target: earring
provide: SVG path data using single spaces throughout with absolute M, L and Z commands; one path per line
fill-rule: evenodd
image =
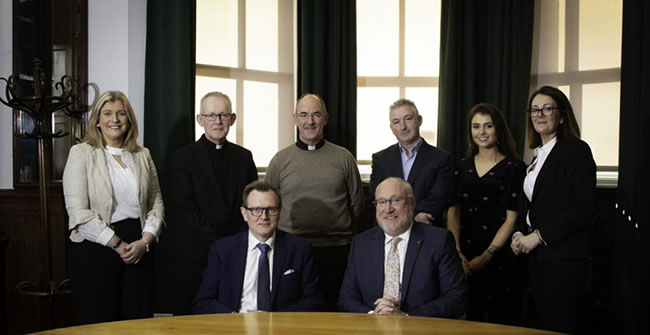
M 98 124 L 95 126 L 98 128 L 100 128 L 100 125 Z

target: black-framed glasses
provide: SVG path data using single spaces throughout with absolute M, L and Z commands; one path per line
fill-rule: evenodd
M 413 199 L 413 197 L 394 197 L 390 199 L 379 199 L 372 201 L 373 205 L 378 208 L 383 207 L 381 208 L 392 205 L 399 206 L 402 202 L 406 200 Z
M 540 114 L 545 116 L 549 116 L 552 115 L 553 111 L 559 109 L 559 107 L 551 106 L 543 106 L 542 108 L 538 108 L 534 107 L 527 109 L 527 111 L 530 115 L 534 117 L 538 117 Z
M 216 114 L 212 113 L 210 114 L 200 114 L 201 116 L 202 117 L 208 121 L 216 121 L 217 119 L 218 118 L 223 121 L 229 121 L 231 118 L 233 114 L 231 113 L 222 113 Z
M 263 213 L 265 213 L 269 216 L 275 216 L 279 215 L 280 211 L 280 207 L 253 207 L 251 208 L 247 207 L 243 207 L 247 210 L 250 211 L 253 216 L 258 217 L 262 216 Z

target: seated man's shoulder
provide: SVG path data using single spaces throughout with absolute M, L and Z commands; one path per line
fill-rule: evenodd
M 244 231 L 231 236 L 221 238 L 214 241 L 211 245 L 211 250 L 222 252 L 229 252 L 233 250 L 233 246 L 242 243 L 247 243 L 246 235 L 248 234 L 248 231 Z
M 353 242 L 360 243 L 364 241 L 380 238 L 385 235 L 379 226 L 376 226 L 357 234 L 353 239 Z
M 276 238 L 279 239 L 284 239 L 284 240 L 286 244 L 295 246 L 303 248 L 311 248 L 311 242 L 305 238 L 295 235 L 285 231 L 277 229 L 276 234 Z
M 414 223 L 413 230 L 421 230 L 425 236 L 429 236 L 438 239 L 444 239 L 450 233 L 447 229 L 427 224 L 423 224 L 419 223 L 415 222 L 417 223 Z

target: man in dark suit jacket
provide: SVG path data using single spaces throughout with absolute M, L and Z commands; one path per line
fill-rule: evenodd
M 178 296 L 173 313 L 179 315 L 191 313 L 191 307 L 206 264 L 209 247 L 213 241 L 245 230 L 246 226 L 239 210 L 241 203 L 241 192 L 247 184 L 258 179 L 255 163 L 249 150 L 227 141 L 226 137 L 236 118 L 236 114 L 232 113 L 231 102 L 227 95 L 219 92 L 211 92 L 202 97 L 200 113 L 197 117 L 197 121 L 206 131 L 198 141 L 176 151 L 172 158 L 171 166 L 172 178 L 172 206 L 168 207 L 174 220 L 170 227 L 175 234 L 177 261 L 175 275 L 175 282 Z
M 280 191 L 264 181 L 255 181 L 244 189 L 241 212 L 248 224 L 250 230 L 214 242 L 209 253 L 207 266 L 193 305 L 194 313 L 223 313 L 257 311 L 316 311 L 321 307 L 322 297 L 318 291 L 318 277 L 314 270 L 311 244 L 307 240 L 277 229 L 281 207 Z
M 448 207 L 452 192 L 452 159 L 449 153 L 428 144 L 420 135 L 419 129 L 422 123 L 422 118 L 413 102 L 407 99 L 399 99 L 390 106 L 390 127 L 398 142 L 398 143 L 372 155 L 372 169 L 369 186 L 371 199 L 375 198 L 375 189 L 380 182 L 389 177 L 397 177 L 405 179 L 412 185 L 417 204 L 415 210 L 415 221 L 422 223 L 432 224 L 443 227 L 442 213 Z
M 352 244 L 347 267 L 339 299 L 339 309 L 346 312 L 388 314 L 403 314 L 449 318 L 458 318 L 464 313 L 466 306 L 466 282 L 460 259 L 457 254 L 453 237 L 451 233 L 440 228 L 413 222 L 413 211 L 416 204 L 410 184 L 401 179 L 392 177 L 382 182 L 377 188 L 375 202 L 377 209 L 376 217 L 379 225 L 356 236 Z M 388 263 L 394 242 L 400 259 L 398 271 L 402 273 L 399 277 L 399 293 L 391 295 L 389 291 L 390 274 Z

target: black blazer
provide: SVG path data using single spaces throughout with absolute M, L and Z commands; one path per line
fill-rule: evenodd
M 257 170 L 250 151 L 234 143 L 226 142 L 221 150 L 225 150 L 228 159 L 227 170 L 231 177 L 228 181 L 230 190 L 235 193 L 230 198 L 229 204 L 218 183 L 216 173 L 208 150 L 214 150 L 214 145 L 206 139 L 204 134 L 199 140 L 176 151 L 172 157 L 171 170 L 173 179 L 170 185 L 172 189 L 173 210 L 180 235 L 179 253 L 192 259 L 198 258 L 201 272 L 204 266 L 210 244 L 215 240 L 245 230 L 247 226 L 240 212 L 241 197 L 244 187 L 251 182 L 258 179 Z
M 540 245 L 533 251 L 540 261 L 555 259 L 580 258 L 589 257 L 590 237 L 596 210 L 596 167 L 591 150 L 585 141 L 575 138 L 563 138 L 558 140 L 538 174 L 533 191 L 532 202 L 525 196 L 521 197 L 521 219 L 517 230 L 526 234 L 537 228 L 548 246 Z M 526 221 L 526 213 L 529 213 L 532 228 L 528 228 Z
M 412 185 L 416 200 L 415 214 L 422 212 L 432 214 L 437 225 L 443 225 L 442 218 L 443 211 L 448 207 L 452 194 L 452 158 L 450 153 L 430 145 L 422 138 L 422 142 L 408 177 L 408 182 Z M 369 184 L 370 194 L 370 199 L 374 201 L 376 188 L 380 182 L 389 177 L 398 177 L 403 178 L 402 162 L 398 143 L 372 155 L 372 171 Z

